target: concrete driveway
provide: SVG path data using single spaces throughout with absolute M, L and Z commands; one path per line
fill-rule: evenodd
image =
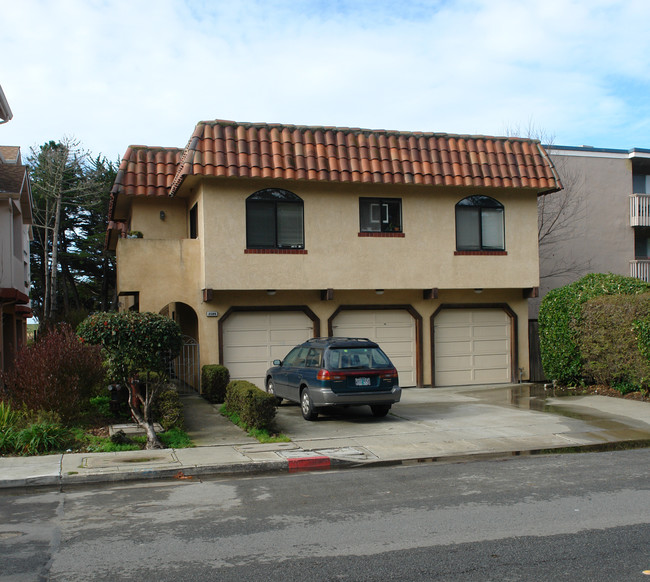
M 507 452 L 518 454 L 527 451 L 590 445 L 601 445 L 614 442 L 650 440 L 650 403 L 638 402 L 600 396 L 568 397 L 557 398 L 545 392 L 543 386 L 524 384 L 496 386 L 479 386 L 436 389 L 428 388 L 408 388 L 403 391 L 402 401 L 394 405 L 386 418 L 374 418 L 368 407 L 352 407 L 319 415 L 316 421 L 310 422 L 303 420 L 298 404 L 285 403 L 277 410 L 276 427 L 304 450 L 331 452 L 343 448 L 351 455 L 357 448 L 359 458 L 389 460 Z

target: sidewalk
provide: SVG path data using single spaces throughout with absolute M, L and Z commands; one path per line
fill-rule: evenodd
M 615 446 L 622 443 L 650 446 L 650 403 L 598 396 L 550 397 L 539 386 L 522 384 L 504 386 L 462 387 L 438 389 L 422 388 L 404 389 L 401 403 L 396 404 L 386 418 L 373 418 L 368 407 L 348 408 L 334 415 L 320 415 L 316 422 L 303 421 L 298 405 L 282 404 L 275 419 L 278 428 L 292 440 L 288 443 L 261 444 L 219 414 L 217 408 L 196 395 L 183 397 L 188 432 L 197 446 L 193 448 L 111 453 L 72 453 L 34 457 L 0 457 L 0 488 L 32 486 L 57 486 L 73 484 L 168 478 L 185 478 L 258 472 L 303 470 L 434 461 L 454 461 L 479 458 L 537 453 L 541 451 Z

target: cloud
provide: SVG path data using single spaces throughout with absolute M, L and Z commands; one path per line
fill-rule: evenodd
M 17 56 L 0 65 L 0 81 L 14 113 L 14 120 L 0 127 L 0 142 L 27 147 L 72 134 L 90 150 L 116 158 L 132 143 L 184 146 L 198 120 L 218 118 L 303 124 L 316 124 L 459 133 L 500 134 L 508 127 L 534 124 L 569 146 L 586 142 L 605 147 L 645 147 L 648 108 L 641 107 L 650 84 L 649 40 L 644 28 L 650 16 L 650 4 L 645 0 L 542 0 L 374 1 L 278 0 L 202 1 L 159 0 L 154 4 L 129 0 L 23 0 L 3 6 L 2 54 Z

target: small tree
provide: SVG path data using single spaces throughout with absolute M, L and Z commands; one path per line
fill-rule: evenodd
M 110 376 L 116 381 L 128 386 L 130 392 L 129 405 L 133 418 L 147 433 L 147 449 L 164 448 L 153 427 L 152 403 L 156 395 L 168 380 L 170 363 L 180 352 L 182 344 L 182 335 L 179 325 L 168 317 L 152 313 L 124 312 L 120 313 L 99 313 L 90 316 L 79 325 L 77 333 L 86 342 L 103 346 Z

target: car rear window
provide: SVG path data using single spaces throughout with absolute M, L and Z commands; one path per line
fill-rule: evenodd
M 362 369 L 367 368 L 371 369 L 392 367 L 391 362 L 381 349 L 374 347 L 360 348 L 333 348 L 328 351 L 327 356 L 327 367 L 330 369 Z

